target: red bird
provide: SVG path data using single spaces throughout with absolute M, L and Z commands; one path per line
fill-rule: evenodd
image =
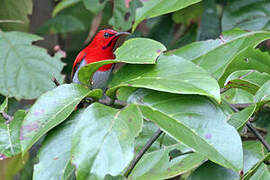
M 74 62 L 73 67 L 72 74 L 74 73 L 72 80 L 72 82 L 76 83 L 80 83 L 78 77 L 78 72 L 80 68 L 90 63 L 92 63 L 104 60 L 115 59 L 114 52 L 113 54 L 114 47 L 119 37 L 124 34 L 128 35 L 131 33 L 125 32 L 117 32 L 113 30 L 107 29 L 99 31 L 90 44 L 78 54 Z M 95 89 L 103 89 L 103 91 L 105 91 L 109 77 L 113 68 L 113 64 L 108 64 L 99 68 L 94 74 L 92 78 L 92 88 Z

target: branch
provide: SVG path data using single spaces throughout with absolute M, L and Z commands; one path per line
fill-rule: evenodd
M 55 84 L 57 86 L 61 85 L 60 84 L 54 76 L 52 79 L 52 80 Z
M 144 146 L 139 152 L 133 160 L 131 164 L 125 172 L 125 174 L 124 172 L 126 178 L 128 178 L 128 177 L 136 165 L 145 153 L 158 138 L 162 133 L 163 133 L 161 129 L 158 129 L 154 134 L 147 142 Z
M 267 150 L 269 153 L 270 151 L 270 146 L 262 136 L 257 130 L 257 129 L 253 127 L 253 126 L 250 122 L 251 119 L 252 121 L 252 118 L 249 118 L 249 119 L 246 124 L 246 125 L 251 132 L 255 135 L 264 146 Z M 230 104 L 231 108 L 236 112 L 239 112 L 238 108 L 237 108 L 232 104 Z
M 228 90 L 230 89 L 228 88 L 220 88 L 220 94 L 221 94 L 227 91 Z
M 239 109 L 243 109 L 247 107 L 253 103 L 244 103 L 242 104 L 232 104 L 235 108 Z
M 5 111 L 1 112 L 2 117 L 6 120 L 6 124 L 9 124 L 13 119 L 13 117 L 9 115 L 5 112 L 3 112 Z

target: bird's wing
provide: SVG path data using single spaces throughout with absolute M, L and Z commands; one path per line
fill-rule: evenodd
M 83 49 L 77 56 L 74 62 L 71 75 L 71 78 L 73 78 L 75 72 L 76 73 L 77 70 L 80 65 L 82 60 L 85 58 L 86 54 L 86 53 Z

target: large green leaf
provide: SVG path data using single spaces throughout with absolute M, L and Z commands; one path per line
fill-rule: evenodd
M 0 0 L 0 21 L 3 20 L 5 21 L 5 19 L 7 23 L 0 23 L 0 29 L 4 30 L 5 31 L 16 31 L 14 30 L 21 31 L 28 31 L 29 22 L 28 15 L 30 15 L 32 12 L 32 8 L 33 4 L 32 0 L 19 0 L 21 1 L 13 0 Z
M 26 112 L 22 110 L 20 110 L 16 112 L 12 121 L 8 123 L 6 123 L 4 119 L 0 115 L 0 135 L 1 133 L 0 140 L 0 158 L 1 160 L 8 157 L 11 157 L 21 152 L 20 137 L 20 128 L 23 120 L 26 114 Z
M 108 1 L 109 0 L 82 0 L 86 8 L 90 11 L 96 14 L 100 12 L 105 6 Z
M 231 168 L 238 172 L 242 169 L 243 163 L 242 145 L 240 137 L 235 129 L 231 125 L 227 124 L 227 117 L 219 106 L 214 102 L 202 96 L 193 96 L 172 94 L 142 89 L 136 92 L 130 97 L 129 101 L 135 103 L 141 104 L 140 108 L 144 116 L 154 122 L 164 131 L 179 141 L 194 149 L 195 151 L 204 155 L 211 160 L 225 167 Z
M 199 153 L 193 153 L 179 156 L 170 160 L 170 154 L 173 150 L 177 150 L 183 153 L 190 151 L 191 149 L 184 146 L 180 144 L 169 146 L 153 152 L 145 154 L 135 167 L 128 179 L 137 180 L 161 180 L 176 176 L 182 174 L 191 170 L 203 163 L 207 159 Z
M 22 149 L 24 153 L 40 138 L 44 135 L 51 129 L 66 119 L 72 112 L 79 103 L 84 97 L 89 96 L 96 93 L 95 91 L 89 91 L 89 89 L 77 84 L 65 84 L 58 87 L 52 90 L 47 92 L 40 97 L 30 109 L 22 124 L 20 135 Z
M 251 1 L 243 0 L 237 0 L 227 6 L 226 7 L 223 14 L 222 19 L 222 27 L 223 31 L 231 29 L 237 27 L 247 30 L 251 31 L 258 30 L 266 29 L 270 30 L 270 2 L 267 0 L 249 0 Z
M 255 70 L 259 72 L 265 72 L 269 74 L 270 74 L 270 56 L 267 52 L 263 52 L 259 49 L 255 49 L 251 47 L 248 48 L 240 54 L 235 57 L 229 65 L 225 72 L 219 81 L 219 83 L 222 87 L 223 86 L 226 79 L 230 74 L 236 71 L 241 70 Z
M 94 179 L 103 179 L 108 174 L 115 176 L 119 175 L 127 166 L 133 158 L 135 137 L 138 135 L 142 128 L 142 116 L 137 105 L 130 105 L 123 109 L 119 110 L 100 104 L 94 103 L 87 108 L 79 120 L 73 133 L 72 146 L 72 162 L 76 167 L 77 180 Z
M 76 169 L 70 164 L 70 160 L 71 154 L 70 155 L 71 147 L 71 141 L 72 135 L 74 128 L 82 113 L 82 110 L 73 114 L 62 124 L 51 131 L 44 141 L 41 148 L 38 153 L 39 163 L 34 166 L 33 180 L 40 180 L 59 179 L 66 180 L 71 173 Z M 67 174 L 67 176 L 64 175 Z
M 256 104 L 251 104 L 251 105 L 241 111 L 234 113 L 228 121 L 229 124 L 233 126 L 238 130 L 240 130 L 245 124 L 248 120 L 253 114 L 254 113 L 256 108 Z
M 227 32 L 224 32 L 220 39 L 203 41 L 193 43 L 171 52 L 172 53 L 176 55 L 184 58 L 188 60 L 192 61 L 205 69 L 211 73 L 211 75 L 217 79 L 220 79 L 227 67 L 233 59 L 237 57 L 240 53 L 244 51 L 250 47 L 254 47 L 263 41 L 270 38 L 270 32 L 264 31 L 247 32 L 237 29 L 235 29 Z
M 136 12 L 135 22 L 133 26 L 132 31 L 134 31 L 140 22 L 141 22 L 145 19 L 154 17 L 158 16 L 172 12 L 182 9 L 188 6 L 196 3 L 202 1 L 200 0 L 169 0 L 171 1 L 165 0 L 150 0 L 146 1 L 142 1 L 143 3 L 143 7 L 137 9 Z
M 122 46 L 118 48 L 115 52 L 116 59 L 112 60 L 101 61 L 94 63 L 89 64 L 81 68 L 79 72 L 79 79 L 81 83 L 85 84 L 89 84 L 92 75 L 97 69 L 103 65 L 112 63 L 116 63 L 121 62 L 133 64 L 155 64 L 157 58 L 162 52 L 166 50 L 166 47 L 160 43 L 156 41 L 150 39 L 144 38 L 134 38 L 125 42 Z
M 219 101 L 220 101 L 219 85 L 218 85 L 217 81 L 213 78 L 204 70 L 191 62 L 176 56 L 173 55 L 169 56 L 161 56 L 158 60 L 156 65 L 127 65 L 121 69 L 113 76 L 111 84 L 112 88 L 107 91 L 108 96 L 113 96 L 116 90 L 121 87 L 138 87 L 151 89 L 161 91 L 179 94 L 196 94 L 209 96 Z
M 137 0 L 128 1 L 126 0 L 114 0 L 113 15 L 110 20 L 109 23 L 110 24 L 114 27 L 115 30 L 120 31 L 126 31 L 130 29 L 131 28 L 135 18 L 135 12 L 137 5 L 138 7 L 139 1 Z
M 270 80 L 270 75 L 267 73 L 261 73 L 255 70 L 240 70 L 232 73 L 226 80 L 225 84 L 225 88 L 240 88 L 245 90 L 253 94 L 255 94 L 260 87 L 266 82 L 269 80 Z
M 61 33 L 68 33 L 73 32 L 71 33 L 77 32 L 81 32 L 85 30 L 85 28 L 81 21 L 77 18 L 71 15 L 59 15 L 49 20 L 39 28 L 38 33 L 43 35 Z
M 0 31 L 0 64 L 2 68 L 0 72 L 0 93 L 6 96 L 10 97 L 14 97 L 18 99 L 24 98 L 25 99 L 31 99 L 36 98 L 45 92 L 55 87 L 55 85 L 52 81 L 52 77 L 55 77 L 60 83 L 63 82 L 63 76 L 61 75 L 61 71 L 64 65 L 60 60 L 60 56 L 58 55 L 53 57 L 47 54 L 45 49 L 40 48 L 36 46 L 31 45 L 32 41 L 42 40 L 39 36 L 24 33 L 20 32 L 4 32 Z
M 80 0 L 63 0 L 59 2 L 55 7 L 52 14 L 54 16 L 58 14 L 58 13 L 64 9 L 76 4 L 82 1 Z
M 240 176 L 239 177 L 240 172 L 235 172 L 230 169 L 225 168 L 211 162 L 206 162 L 194 171 L 188 179 L 189 180 L 235 180 L 239 180 Z M 244 142 L 243 143 L 244 163 L 243 173 L 245 173 L 249 171 L 263 156 L 260 142 L 256 141 L 246 141 Z

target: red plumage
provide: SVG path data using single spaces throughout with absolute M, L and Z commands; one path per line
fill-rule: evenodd
M 78 78 L 78 72 L 81 67 L 87 64 L 104 60 L 115 59 L 113 52 L 114 47 L 120 35 L 125 34 L 130 34 L 126 32 L 120 32 L 120 33 L 113 30 L 107 29 L 99 31 L 90 44 L 78 54 L 74 62 L 73 66 L 73 70 L 72 74 L 74 74 L 73 78 L 73 82 L 79 83 Z M 107 81 L 108 77 L 103 78 L 99 76 L 109 76 L 112 69 L 112 64 L 108 64 L 103 66 L 98 69 L 98 72 L 102 72 L 97 75 L 97 71 L 94 75 L 95 78 L 96 76 L 96 81 Z M 93 88 L 101 88 L 103 89 L 105 87 L 97 87 L 99 86 Z M 92 83 L 97 83 L 99 84 L 101 82 L 94 82 Z M 105 73 L 105 72 L 109 72 L 110 73 Z

